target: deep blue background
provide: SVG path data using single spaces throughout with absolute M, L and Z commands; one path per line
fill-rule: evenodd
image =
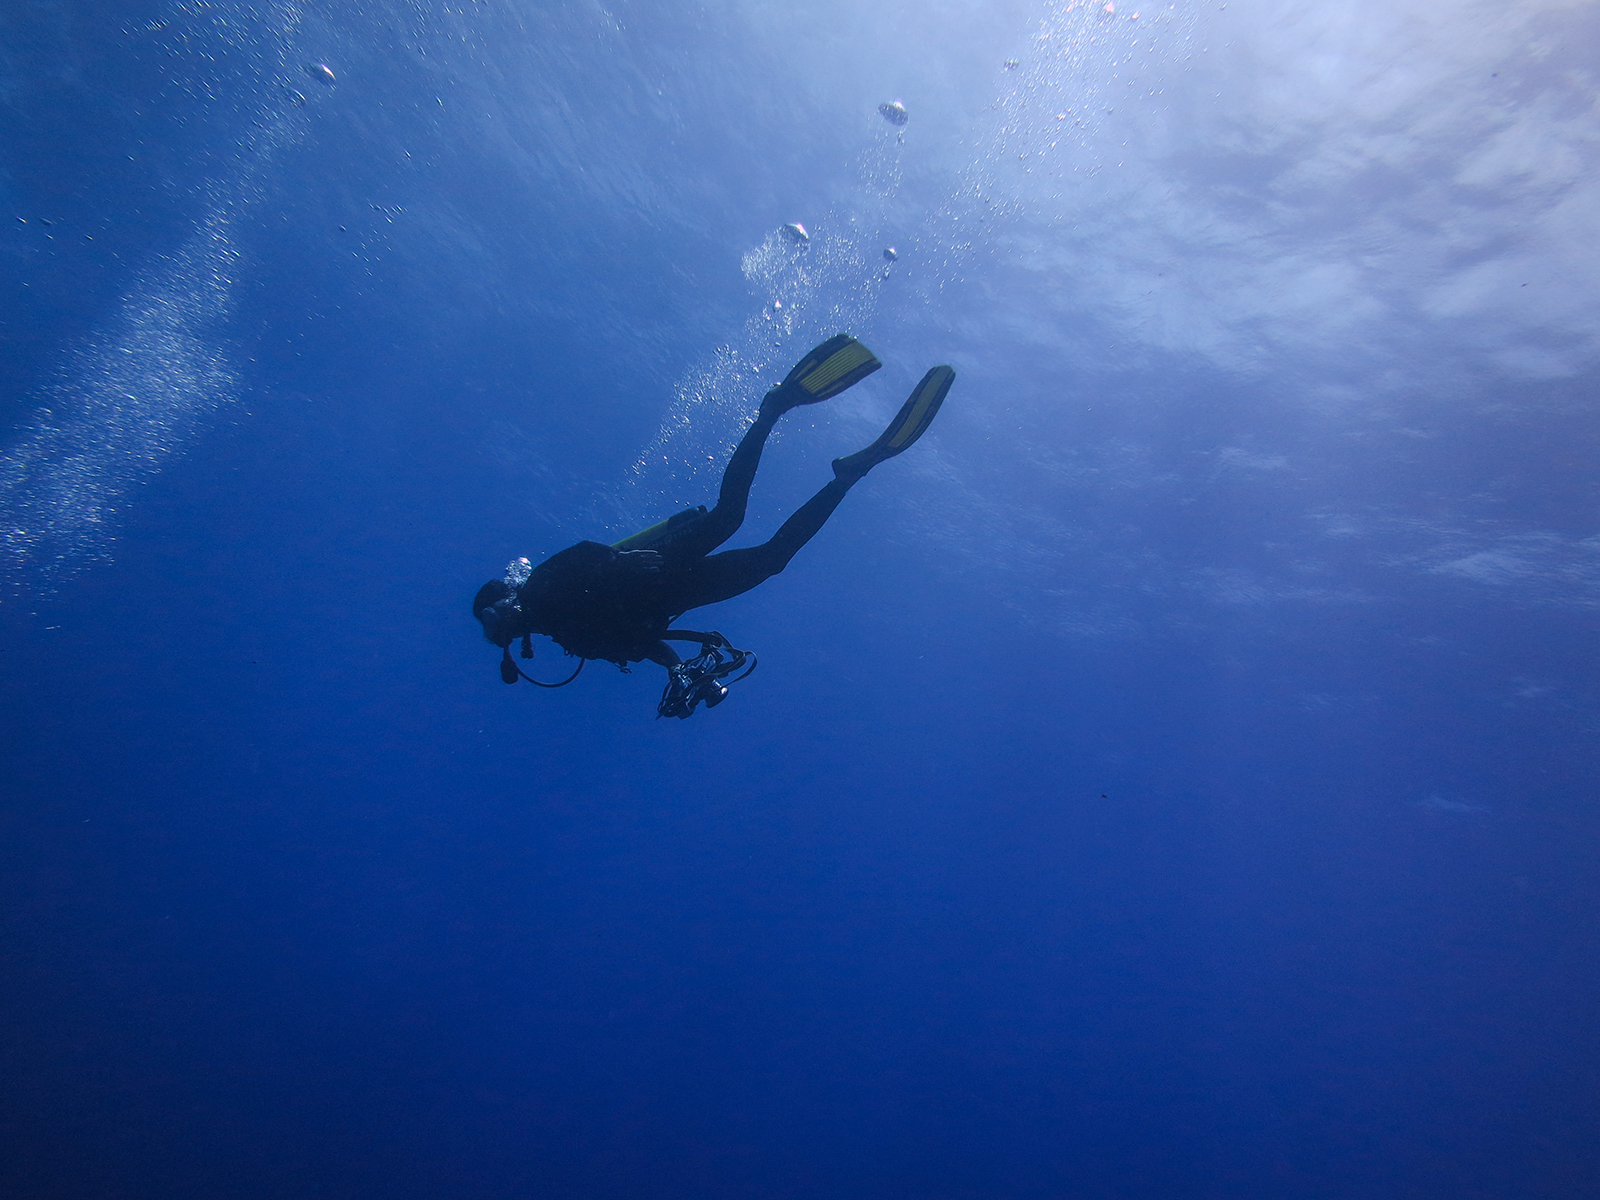
M 15 561 L 4 601 L 0 751 L 0 1193 L 20 1197 L 1577 1197 L 1600 1189 L 1594 673 L 1595 376 L 1459 378 L 1360 405 L 1291 402 L 1304 361 L 1236 371 L 1084 308 L 1064 320 L 1028 193 L 969 246 L 996 174 L 960 166 L 1006 138 L 983 116 L 1039 16 L 1020 5 L 909 10 L 378 4 L 351 11 L 29 3 L 3 15 L 1 373 L 14 447 L 93 382 L 74 355 L 121 336 L 129 296 L 183 288 L 181 249 L 206 214 L 229 213 L 231 299 L 193 328 L 233 370 L 233 396 L 148 467 L 111 461 L 74 495 L 105 512 L 106 542 L 62 566 Z M 763 660 L 724 706 L 683 723 L 652 720 L 659 676 L 593 666 L 565 692 L 504 689 L 466 608 L 501 564 L 709 499 L 672 458 L 719 461 L 747 394 L 688 403 L 701 429 L 637 467 L 687 379 L 763 305 L 739 260 L 787 219 L 813 224 L 819 262 L 849 215 L 917 251 L 869 306 L 839 268 L 773 359 L 803 351 L 847 298 L 889 368 L 854 398 L 794 420 L 767 454 L 746 538 L 763 538 L 934 360 L 962 373 L 933 435 L 864 484 L 784 576 L 702 617 Z M 903 150 L 876 124 L 875 103 L 903 91 L 914 115 Z M 1234 147 L 1186 152 L 1250 190 Z M 861 179 L 892 159 L 906 180 L 882 206 Z M 1365 345 L 1330 350 L 1342 378 L 1363 379 Z M 334 62 L 334 89 L 302 70 Z

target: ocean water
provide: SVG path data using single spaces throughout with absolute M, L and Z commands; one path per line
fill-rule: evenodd
M 0 1194 L 20 1200 L 518 1198 L 1561 1200 L 1600 1193 L 1600 815 L 1596 808 L 1600 299 L 1592 232 L 1600 223 L 1599 7 L 1569 0 L 883 3 L 14 0 L 0 18 Z M 504 687 L 468 607 L 509 559 L 620 536 L 704 502 L 761 394 L 808 346 L 843 328 L 865 339 L 887 366 L 845 396 L 785 417 L 766 454 L 738 546 L 758 543 L 880 429 L 928 365 L 951 362 L 960 376 L 929 436 L 861 484 L 782 576 L 683 623 L 720 629 L 762 663 L 715 711 L 657 721 L 660 668 L 592 665 L 564 691 Z M 556 679 L 570 663 L 542 641 L 530 670 Z

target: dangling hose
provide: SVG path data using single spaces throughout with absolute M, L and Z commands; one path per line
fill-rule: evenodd
M 699 633 L 670 629 L 664 636 L 666 640 L 695 641 L 701 644 L 701 654 L 669 670 L 669 678 L 658 707 L 658 716 L 689 717 L 700 703 L 715 708 L 727 694 L 725 683 L 737 682 L 749 676 L 756 667 L 756 656 L 732 646 L 720 633 Z M 499 670 L 504 683 L 513 685 L 519 678 L 542 688 L 560 688 L 574 681 L 588 660 L 582 658 L 570 676 L 560 682 L 546 683 L 529 675 L 514 661 L 508 643 L 504 648 Z M 531 637 L 522 638 L 522 657 L 532 658 Z
M 542 688 L 559 688 L 574 681 L 582 670 L 587 660 L 580 659 L 578 666 L 569 677 L 557 683 L 546 683 L 533 678 L 522 670 L 511 657 L 510 649 L 508 645 L 504 650 L 500 666 L 501 678 L 507 684 L 515 683 L 518 677 Z

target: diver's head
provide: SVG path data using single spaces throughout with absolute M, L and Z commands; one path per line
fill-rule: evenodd
M 521 614 L 515 591 L 503 580 L 490 580 L 480 588 L 473 602 L 473 615 L 482 623 L 485 639 L 500 647 L 507 647 L 522 631 L 516 627 Z

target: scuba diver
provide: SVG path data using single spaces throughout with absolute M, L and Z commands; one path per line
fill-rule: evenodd
M 865 345 L 843 332 L 812 349 L 762 401 L 756 417 L 726 466 L 715 508 L 691 508 L 611 545 L 585 540 L 550 556 L 535 568 L 524 558 L 512 561 L 504 578 L 485 583 L 473 601 L 473 615 L 481 622 L 486 640 L 502 648 L 501 677 L 509 685 L 522 678 L 544 687 L 561 687 L 575 679 L 584 662 L 559 683 L 542 683 L 523 672 L 510 655 L 511 642 L 521 639 L 521 658 L 532 658 L 532 634 L 551 637 L 571 657 L 608 660 L 628 672 L 630 663 L 650 660 L 667 668 L 668 678 L 657 716 L 688 718 L 701 702 L 713 708 L 727 695 L 726 683 L 742 679 L 754 669 L 755 657 L 734 647 L 721 635 L 670 628 L 686 612 L 740 595 L 780 572 L 819 530 L 849 490 L 875 466 L 911 447 L 931 424 L 956 376 L 948 365 L 929 370 L 881 436 L 864 450 L 832 462 L 835 477 L 788 519 L 770 540 L 758 546 L 712 554 L 740 528 L 765 441 L 779 418 L 789 410 L 835 397 L 883 365 Z M 701 652 L 685 662 L 667 643 L 673 641 L 697 643 Z

